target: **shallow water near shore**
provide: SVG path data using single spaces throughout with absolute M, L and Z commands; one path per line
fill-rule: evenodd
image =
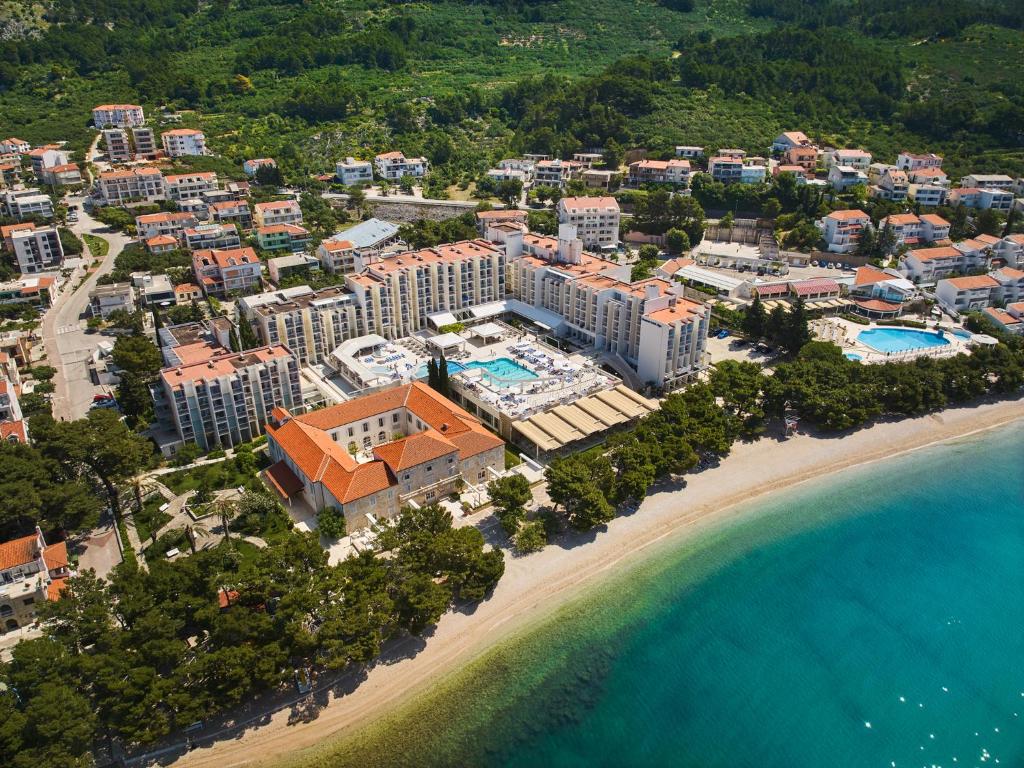
M 534 630 L 502 644 L 394 714 L 345 740 L 295 757 L 300 765 L 674 766 L 883 766 L 1024 765 L 1024 437 L 1019 424 L 845 472 L 753 503 L 752 513 L 688 541 L 670 545 L 589 591 Z

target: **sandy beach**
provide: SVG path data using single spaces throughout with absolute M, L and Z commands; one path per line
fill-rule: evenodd
M 175 765 L 229 767 L 245 765 L 271 765 L 309 747 L 347 733 L 385 713 L 511 635 L 537 623 L 607 573 L 641 557 L 656 543 L 682 541 L 709 527 L 748 513 L 753 507 L 739 505 L 778 490 L 845 469 L 1024 419 L 1024 400 L 1015 400 L 947 410 L 938 414 L 877 425 L 839 438 L 797 435 L 781 442 L 771 439 L 736 444 L 730 456 L 718 466 L 687 478 L 686 488 L 652 493 L 636 513 L 615 519 L 606 530 L 573 547 L 551 546 L 529 557 L 506 557 L 506 572 L 492 596 L 471 613 L 448 613 L 416 655 L 396 663 L 375 666 L 355 690 L 330 701 L 311 722 L 289 725 L 287 709 L 272 716 L 266 723 L 200 748 L 180 758 Z

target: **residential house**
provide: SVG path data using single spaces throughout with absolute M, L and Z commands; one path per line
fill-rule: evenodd
M 291 224 L 272 224 L 272 225 L 256 228 L 257 245 L 264 250 L 289 250 L 294 252 L 304 250 L 309 242 L 310 236 L 308 231 L 299 225 Z
M 949 180 L 947 175 L 941 168 L 932 166 L 914 169 L 907 171 L 909 181 L 913 184 L 932 185 L 949 188 Z
M 28 153 L 32 171 L 36 178 L 47 183 L 45 178 L 45 171 L 50 168 L 69 164 L 70 153 L 61 149 L 61 145 L 55 144 L 48 144 L 32 150 Z
M 902 152 L 897 156 L 897 167 L 902 170 L 909 171 L 914 171 L 925 168 L 938 168 L 942 166 L 943 158 L 933 153 L 921 154 Z
M 803 171 L 812 172 L 816 169 L 818 161 L 818 151 L 816 147 L 802 145 L 789 148 L 783 153 L 783 164 L 788 165 L 799 166 Z
M 856 248 L 864 228 L 871 226 L 870 217 L 862 211 L 855 209 L 836 211 L 832 212 L 817 223 L 822 231 L 827 250 L 834 253 L 852 253 Z
M 168 157 L 174 158 L 188 156 L 199 156 L 207 154 L 204 132 L 198 130 L 185 128 L 180 128 L 161 133 L 161 141 L 164 151 Z
M 1024 267 L 1024 234 L 1011 234 L 1002 238 L 998 243 L 993 246 L 992 251 L 993 259 L 998 260 L 1001 264 L 1015 268 Z
M 209 192 L 217 190 L 217 176 L 215 172 L 193 172 L 193 173 L 169 175 L 164 178 L 167 198 L 176 201 L 188 200 L 199 197 Z
M 304 254 L 296 253 L 288 255 L 269 259 L 267 263 L 270 280 L 276 285 L 280 284 L 282 279 L 298 274 L 306 274 L 310 272 L 320 272 L 320 262 L 317 258 Z
M 209 211 L 215 223 L 224 224 L 232 223 L 242 230 L 250 230 L 253 226 L 253 218 L 249 204 L 246 200 L 232 200 L 221 202 L 209 203 Z
M 147 239 L 162 235 L 167 235 L 181 241 L 185 229 L 197 225 L 197 219 L 193 214 L 179 211 L 138 215 L 135 219 L 136 232 L 141 239 Z
M 867 180 L 866 173 L 851 166 L 837 165 L 832 165 L 829 170 L 828 175 L 828 181 L 836 191 L 842 192 L 847 190 L 856 185 L 866 184 Z
M 256 159 L 245 160 L 243 163 L 243 171 L 247 176 L 254 177 L 259 169 L 262 167 L 269 167 L 276 168 L 277 166 L 276 161 L 270 158 L 258 158 Z
M 201 300 L 203 296 L 201 288 L 193 283 L 182 283 L 174 287 L 175 304 L 180 305 L 189 304 L 193 302 Z
M 0 200 L 3 204 L 3 210 L 6 215 L 15 219 L 21 220 L 36 216 L 51 218 L 55 215 L 51 198 L 36 188 L 26 188 L 17 190 L 4 190 L 0 195 Z
M 373 164 L 369 161 L 358 161 L 351 157 L 347 157 L 342 161 L 336 163 L 335 179 L 342 184 L 348 186 L 354 186 L 360 184 L 371 184 L 373 181 Z
M 603 163 L 603 154 L 598 152 L 578 152 L 573 154 L 573 161 L 579 163 L 583 169 L 592 169 L 596 164 Z
M 986 318 L 1008 333 L 1019 334 L 1024 334 L 1024 302 L 1018 302 L 1009 305 L 1004 309 L 989 307 L 982 311 Z
M 135 294 L 131 284 L 126 282 L 98 285 L 89 292 L 89 307 L 91 316 L 107 319 L 112 312 L 120 310 L 130 313 L 136 310 Z
M 13 242 L 12 237 L 15 232 L 22 230 L 34 230 L 36 227 L 35 223 L 29 221 L 0 226 L 0 246 L 7 250 L 13 250 Z
M 66 544 L 62 541 L 48 545 L 38 525 L 32 534 L 0 544 L 0 634 L 11 632 L 37 623 L 37 607 L 50 600 L 59 599 L 67 578 L 71 574 Z
M 174 287 L 167 275 L 163 274 L 154 275 L 148 272 L 138 272 L 131 275 L 133 286 L 137 292 L 141 306 L 147 307 L 167 303 L 174 303 L 176 298 Z
M 140 105 L 122 104 L 103 104 L 92 109 L 93 125 L 97 128 L 102 128 L 110 126 L 121 128 L 126 128 L 143 125 L 145 121 L 143 109 Z
M 1016 184 L 1015 179 L 1005 174 L 970 174 L 961 178 L 960 186 L 966 188 L 979 188 L 996 189 L 1013 193 Z
M 826 154 L 829 169 L 836 166 L 848 167 L 866 173 L 872 161 L 872 155 L 864 150 L 858 149 L 835 149 Z
M 190 250 L 228 249 L 237 248 L 242 244 L 236 225 L 229 223 L 221 224 L 215 223 L 194 226 L 184 229 L 185 246 Z
M 0 141 L 0 154 L 9 154 L 18 155 L 27 154 L 31 149 L 31 145 L 27 142 L 21 139 L 15 137 L 11 137 Z
M 79 166 L 73 163 L 66 163 L 53 166 L 44 169 L 39 177 L 41 182 L 55 186 L 74 186 L 83 184 L 84 182 Z
M 364 396 L 307 414 L 295 416 L 285 411 L 276 410 L 267 429 L 269 455 L 275 462 L 266 472 L 267 483 L 289 503 L 301 498 L 310 509 L 336 508 L 344 515 L 349 532 L 394 517 L 409 503 L 428 504 L 445 497 L 468 484 L 478 486 L 497 476 L 504 468 L 504 441 L 486 429 L 478 419 L 424 384 L 417 382 Z M 358 461 L 351 449 L 366 451 L 372 456 Z
M 303 220 L 301 208 L 296 200 L 282 200 L 259 203 L 255 203 L 254 221 L 257 227 L 265 227 L 278 224 L 302 224 Z
M 775 138 L 772 145 L 771 150 L 776 153 L 785 153 L 791 149 L 811 146 L 811 141 L 803 132 L 797 131 L 783 132 Z
M 688 185 L 690 177 L 690 164 L 688 160 L 672 159 L 667 161 L 655 160 L 639 160 L 629 165 L 629 182 L 631 186 L 637 186 L 648 183 L 655 184 L 665 184 L 680 187 L 684 187 Z
M 876 186 L 870 187 L 872 196 L 895 202 L 902 202 L 907 199 L 909 192 L 909 180 L 906 172 L 899 170 L 886 170 Z
M 539 186 L 553 187 L 561 189 L 565 188 L 569 181 L 579 177 L 584 169 L 580 163 L 573 161 L 554 159 L 552 160 L 543 160 L 536 163 L 534 185 Z
M 937 207 L 945 204 L 949 195 L 949 191 L 946 187 L 935 184 L 917 184 L 911 183 L 908 188 L 908 195 L 911 201 L 918 205 L 925 207 Z
M 560 199 L 556 207 L 559 223 L 572 225 L 583 242 L 585 247 L 600 248 L 617 246 L 619 242 L 620 209 L 617 201 L 612 197 L 569 197 Z
M 421 178 L 427 174 L 428 168 L 427 160 L 422 157 L 406 158 L 402 152 L 395 151 L 379 154 L 375 157 L 374 164 L 378 175 L 383 179 L 390 181 L 400 181 L 403 177 L 410 176 L 416 178 Z
M 193 253 L 193 271 L 197 281 L 206 294 L 221 297 L 231 294 L 250 292 L 261 285 L 261 263 L 254 250 L 250 246 L 245 248 L 200 250 Z
M 675 148 L 675 155 L 678 157 L 690 160 L 701 159 L 704 155 L 704 147 L 696 146 L 676 145 Z
M 170 235 L 157 235 L 144 240 L 147 250 L 153 254 L 161 254 L 173 252 L 178 249 L 179 245 L 177 239 Z
M 362 269 L 363 263 L 358 257 L 357 253 L 350 241 L 336 237 L 324 240 L 317 247 L 317 256 L 324 269 L 331 274 L 351 274 Z

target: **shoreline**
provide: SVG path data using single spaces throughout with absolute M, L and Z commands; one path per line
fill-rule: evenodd
M 377 664 L 353 691 L 330 700 L 311 721 L 288 726 L 288 709 L 269 715 L 260 726 L 196 749 L 176 760 L 179 765 L 224 767 L 294 763 L 298 752 L 344 738 L 414 700 L 421 693 L 454 674 L 497 645 L 531 630 L 626 561 L 640 562 L 661 546 L 677 545 L 701 533 L 750 514 L 751 503 L 832 474 L 998 428 L 1024 418 L 1024 402 L 1017 400 L 984 403 L 893 422 L 883 422 L 847 435 L 822 437 L 802 433 L 781 441 L 766 437 L 752 443 L 738 443 L 719 465 L 687 478 L 687 486 L 660 488 L 647 498 L 636 512 L 617 518 L 596 534 L 572 536 L 531 556 L 506 558 L 506 573 L 490 598 L 469 613 L 453 612 L 445 615 L 417 654 L 396 663 Z

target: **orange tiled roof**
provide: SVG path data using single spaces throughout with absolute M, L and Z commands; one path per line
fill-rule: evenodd
M 0 544 L 0 570 L 11 568 L 32 562 L 36 556 L 37 534 L 32 534 Z
M 45 547 L 43 552 L 44 560 L 49 570 L 55 570 L 61 568 L 67 568 L 69 564 L 66 542 L 61 541 Z
M 951 246 L 946 246 L 942 247 L 909 250 L 908 255 L 912 255 L 920 261 L 928 261 L 945 258 L 959 258 L 963 256 L 962 252 Z
M 374 451 L 375 457 L 386 463 L 394 473 L 458 452 L 458 448 L 434 429 L 430 429 L 377 447 Z
M 883 271 L 870 266 L 862 266 L 856 270 L 854 285 L 871 285 L 886 280 L 893 279 L 893 276 Z
M 966 290 L 988 288 L 1000 285 L 994 278 L 988 275 L 979 275 L 977 276 L 969 276 L 953 278 L 949 278 L 947 282 L 960 290 Z
M 868 215 L 864 212 L 858 209 L 853 209 L 849 210 L 840 210 L 831 212 L 826 218 L 827 218 L 839 221 L 849 221 L 861 219 L 869 219 Z

